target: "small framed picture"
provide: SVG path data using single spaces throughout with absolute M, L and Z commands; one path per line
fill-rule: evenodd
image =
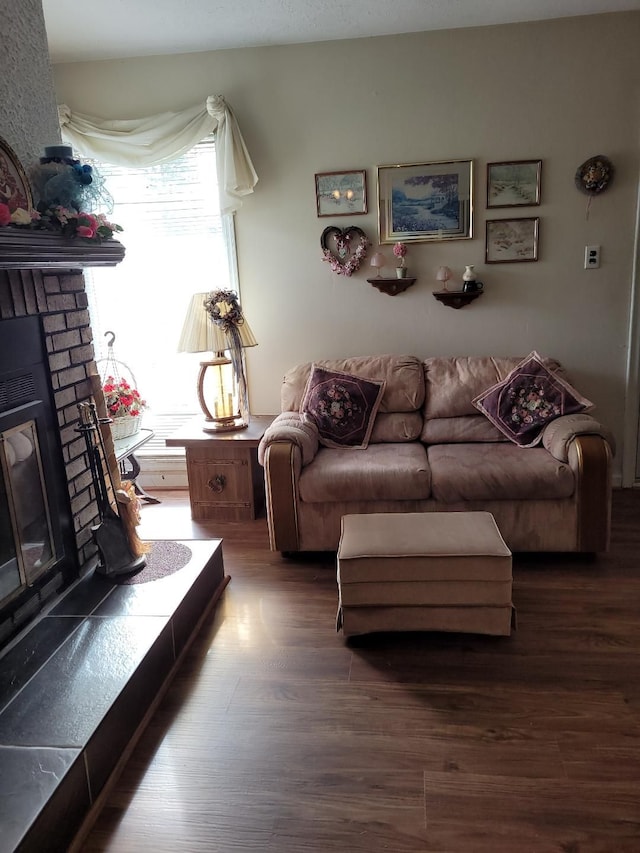
M 486 263 L 505 263 L 538 261 L 539 218 L 525 218 L 490 220 L 486 220 Z
M 317 217 L 342 216 L 360 214 L 367 214 L 366 172 L 362 170 L 357 171 L 346 171 L 319 173 L 315 174 L 317 212 Z
M 29 210 L 32 206 L 32 197 L 30 185 L 25 173 L 15 153 L 6 141 L 0 138 L 0 203 L 6 204 L 12 213 L 19 208 Z
M 540 204 L 541 173 L 541 160 L 517 161 L 487 163 L 487 208 L 498 208 L 522 206 L 536 206 Z
M 441 241 L 452 239 L 468 239 L 472 237 L 472 160 L 454 160 L 414 164 L 379 166 L 377 170 L 378 176 L 378 222 L 380 243 Z

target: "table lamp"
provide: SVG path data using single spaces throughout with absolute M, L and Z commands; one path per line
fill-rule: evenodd
M 377 273 L 376 277 L 379 278 L 380 276 L 380 269 L 385 266 L 386 260 L 384 254 L 380 252 L 375 252 L 371 258 L 370 265 L 376 269 Z
M 213 358 L 201 362 L 197 383 L 198 400 L 205 417 L 204 431 L 211 432 L 229 431 L 246 428 L 250 421 L 246 376 L 244 365 L 243 348 L 257 345 L 257 341 L 243 316 L 235 294 L 230 291 L 214 291 L 194 294 L 191 298 L 178 345 L 178 352 L 212 352 Z M 216 314 L 217 320 L 212 316 L 212 310 Z
M 438 269 L 436 277 L 438 281 L 442 282 L 444 291 L 448 291 L 447 282 L 452 278 L 452 272 L 450 268 L 446 266 L 442 266 Z

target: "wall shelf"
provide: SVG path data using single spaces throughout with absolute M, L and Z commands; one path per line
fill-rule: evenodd
M 366 280 L 383 293 L 394 296 L 406 290 L 416 282 L 416 277 L 394 278 L 375 277 Z
M 458 291 L 434 291 L 433 295 L 436 300 L 451 308 L 459 309 L 465 306 L 477 298 L 482 295 L 483 291 L 468 292 Z

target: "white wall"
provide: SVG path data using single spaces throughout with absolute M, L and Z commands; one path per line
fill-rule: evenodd
M 628 309 L 630 304 L 638 166 L 640 12 L 543 22 L 347 41 L 54 66 L 57 99 L 84 113 L 122 119 L 190 105 L 211 93 L 223 93 L 235 111 L 260 178 L 255 194 L 247 200 L 236 218 L 243 307 L 261 346 L 248 351 L 252 408 L 255 413 L 278 411 L 280 377 L 290 365 L 315 358 L 404 351 L 418 355 L 526 354 L 533 349 L 561 359 L 578 388 L 597 404 L 599 416 L 622 436 Z M 321 260 L 320 233 L 328 224 L 360 226 L 376 241 L 376 165 L 471 157 L 475 168 L 474 239 L 411 245 L 407 263 L 419 282 L 397 298 L 382 294 L 366 282 L 367 268 L 350 279 L 333 274 Z M 542 203 L 538 208 L 486 211 L 486 162 L 536 158 L 543 160 Z M 485 219 L 512 216 L 540 215 L 540 260 L 536 263 L 484 265 Z M 366 168 L 371 202 L 368 215 L 333 220 L 316 218 L 314 174 L 321 171 Z M 485 295 L 468 307 L 454 312 L 433 299 L 435 268 L 445 263 L 460 275 L 467 263 L 474 263 L 485 284 Z M 574 171 L 586 159 L 597 154 L 609 155 L 617 171 L 609 191 L 593 200 L 587 220 L 587 198 L 574 187 Z M 583 270 L 585 244 L 602 245 L 601 269 Z
M 55 144 L 60 139 L 52 74 L 48 54 L 48 47 L 41 0 L 0 0 L 0 20 L 2 35 L 2 49 L 0 53 L 0 137 L 8 141 L 26 171 L 42 153 L 45 145 Z

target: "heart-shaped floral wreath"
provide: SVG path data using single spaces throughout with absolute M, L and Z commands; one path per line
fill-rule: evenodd
M 323 253 L 323 260 L 328 262 L 334 272 L 341 275 L 350 276 L 358 270 L 370 244 L 368 239 L 362 229 L 354 226 L 344 229 L 329 225 L 322 233 L 320 242 Z

